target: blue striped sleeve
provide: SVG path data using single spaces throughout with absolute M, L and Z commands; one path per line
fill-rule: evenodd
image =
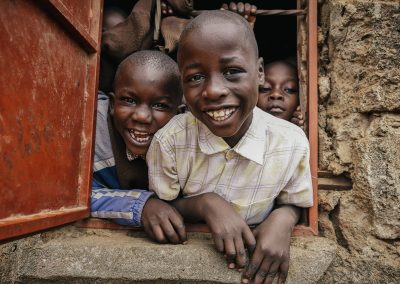
M 142 211 L 146 202 L 154 193 L 146 190 L 134 189 L 128 190 L 104 188 L 97 182 L 93 179 L 93 185 L 91 197 L 91 217 L 110 219 L 114 222 L 121 225 L 141 226 L 141 217 Z

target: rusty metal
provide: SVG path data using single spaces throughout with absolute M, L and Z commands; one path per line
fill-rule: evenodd
M 256 16 L 297 16 L 306 15 L 307 13 L 306 9 L 291 9 L 285 10 L 281 9 L 267 10 L 260 9 L 256 11 Z M 190 15 L 193 16 L 197 16 L 203 12 L 205 11 L 203 10 L 193 10 Z
M 307 32 L 308 30 L 308 130 L 309 128 L 308 135 L 310 146 L 310 162 L 312 179 L 313 189 L 313 197 L 314 205 L 309 210 L 309 226 L 315 234 L 318 234 L 318 155 L 318 86 L 317 88 L 318 80 L 318 69 L 317 62 L 318 58 L 317 39 L 317 1 L 308 1 Z

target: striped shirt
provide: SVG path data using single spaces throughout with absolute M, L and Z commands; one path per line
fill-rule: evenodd
M 108 116 L 109 100 L 108 96 L 99 91 L 98 99 L 95 146 L 95 150 L 91 200 L 91 217 L 110 219 L 116 223 L 123 225 L 128 225 L 141 226 L 141 213 L 146 202 L 153 193 L 145 189 L 122 189 L 118 178 L 110 136 L 107 120 Z
M 248 130 L 238 143 L 232 148 L 220 137 L 216 136 L 202 123 L 194 117 L 190 112 L 176 116 L 154 136 L 146 158 L 149 168 L 149 188 L 157 194 L 160 199 L 169 200 L 175 199 L 181 191 L 185 198 L 208 192 L 215 192 L 231 203 L 234 208 L 248 224 L 256 224 L 261 222 L 268 216 L 274 205 L 275 200 L 280 204 L 290 204 L 302 207 L 309 207 L 313 205 L 311 176 L 309 162 L 309 143 L 304 133 L 301 129 L 287 121 L 277 118 L 255 107 L 252 122 Z

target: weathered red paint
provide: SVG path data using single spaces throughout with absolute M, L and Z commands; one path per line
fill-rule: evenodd
M 100 20 L 102 3 L 96 0 L 88 1 L 30 1 L 17 0 L 13 1 L 0 1 L 0 130 L 0 239 L 7 238 L 72 221 L 88 216 L 88 208 L 93 150 L 92 145 L 98 65 L 98 49 L 100 38 Z

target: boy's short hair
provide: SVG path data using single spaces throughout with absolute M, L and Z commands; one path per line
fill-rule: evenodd
M 243 29 L 243 33 L 238 33 L 238 39 L 247 43 L 252 47 L 254 51 L 254 55 L 258 58 L 259 55 L 257 42 L 252 28 L 246 19 L 242 16 L 236 13 L 230 11 L 224 10 L 211 10 L 209 11 L 204 11 L 198 16 L 191 20 L 185 27 L 181 35 L 179 42 L 180 42 L 191 32 L 205 25 L 210 24 L 219 24 L 228 21 L 235 24 Z M 178 55 L 179 53 L 179 44 L 178 46 Z
M 180 79 L 180 75 L 178 67 L 176 62 L 171 58 L 167 55 L 159 51 L 153 50 L 141 50 L 133 53 L 124 59 L 119 65 L 116 72 L 114 82 L 114 92 L 115 90 L 115 83 L 120 73 L 122 68 L 127 65 L 146 66 L 151 67 L 152 69 L 161 71 L 165 72 L 165 78 L 169 79 L 171 84 L 174 88 L 178 96 L 182 96 L 183 95 Z

